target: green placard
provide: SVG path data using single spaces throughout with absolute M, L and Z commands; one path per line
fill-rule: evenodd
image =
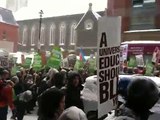
M 16 75 L 17 71 L 21 70 L 20 69 L 15 63 L 11 70 L 11 74 L 12 76 Z
M 74 70 L 77 71 L 81 70 L 82 68 L 83 70 L 84 65 L 83 61 L 79 60 L 77 60 L 74 66 Z
M 61 65 L 61 55 L 62 55 L 60 47 L 55 46 L 55 48 L 54 46 L 51 52 L 51 55 L 47 62 L 47 66 L 49 67 L 53 67 L 54 68 L 59 69 L 59 68 Z
M 42 62 L 41 55 L 38 53 L 34 55 L 34 59 L 33 64 L 32 66 L 34 70 L 39 71 L 42 67 Z
M 153 66 L 152 62 L 147 60 L 146 65 L 146 70 L 145 75 L 148 76 L 152 76 L 153 74 L 152 75 L 153 70 Z
M 28 56 L 25 60 L 25 62 L 23 66 L 26 68 L 30 68 L 30 66 L 32 62 L 32 58 L 28 58 Z
M 132 55 L 129 59 L 128 63 L 128 67 L 136 67 L 137 66 L 136 62 L 136 58 L 133 56 Z
M 88 70 L 89 68 L 89 74 L 92 75 L 93 75 L 96 69 L 96 59 L 94 58 L 89 58 L 88 61 L 89 65 Z

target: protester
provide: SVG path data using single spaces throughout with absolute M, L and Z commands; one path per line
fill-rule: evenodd
M 16 117 L 17 115 L 17 120 L 23 120 L 24 114 L 25 116 L 25 111 L 27 107 L 27 102 L 31 100 L 32 98 L 32 92 L 29 90 L 28 90 L 24 92 L 19 94 L 17 97 L 17 99 L 15 103 L 16 105 L 17 114 Z
M 81 84 L 80 75 L 76 72 L 72 71 L 68 73 L 68 82 L 66 90 L 66 108 L 68 108 L 72 106 L 75 106 L 83 110 L 83 103 L 80 97 L 80 91 L 83 89 Z
M 63 111 L 63 112 L 59 118 L 58 120 L 87 120 L 87 118 L 84 112 L 80 109 L 74 106 L 73 106 L 69 108 Z
M 38 100 L 38 108 L 39 106 L 38 112 L 39 120 L 57 120 L 63 111 L 65 106 L 65 97 L 64 93 L 60 90 L 56 88 L 52 88 L 48 89 L 40 95 L 40 96 Z
M 117 111 L 117 116 L 114 120 L 148 120 L 150 113 L 149 108 L 150 110 L 159 99 L 159 91 L 157 85 L 151 80 L 147 78 L 138 76 L 139 77 L 135 77 L 128 86 L 127 92 L 126 103 L 121 106 Z
M 52 80 L 51 81 L 52 86 L 57 88 L 60 89 L 64 86 L 65 82 L 64 79 L 64 75 L 63 74 L 58 72 L 57 74 L 56 72 Z
M 15 114 L 15 107 L 13 101 L 13 89 L 11 85 L 7 83 L 6 79 L 9 77 L 9 73 L 8 71 L 3 69 L 4 68 L 0 68 L 1 72 L 0 70 L 0 77 L 1 75 L 0 79 L 1 77 L 0 84 L 0 120 L 7 120 L 8 106 L 9 106 L 12 111 L 13 115 Z

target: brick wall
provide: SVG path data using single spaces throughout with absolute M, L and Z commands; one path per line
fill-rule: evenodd
M 108 16 L 122 16 L 122 32 L 125 31 L 129 30 L 130 24 L 130 16 L 132 4 L 131 0 L 108 0 L 108 6 L 107 11 L 106 11 Z
M 17 44 L 18 40 L 18 26 L 15 26 L 3 23 L 0 23 L 0 40 L 6 39 L 8 41 L 14 42 L 14 49 L 13 47 L 14 50 L 12 51 L 16 52 L 17 50 L 17 46 L 18 42 Z
M 155 21 L 155 25 L 157 29 L 160 29 L 160 0 L 156 0 L 156 14 Z

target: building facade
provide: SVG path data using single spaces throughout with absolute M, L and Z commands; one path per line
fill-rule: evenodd
M 18 35 L 18 29 L 19 27 L 13 16 L 12 12 L 9 10 L 4 8 L 0 8 L 0 48 L 3 49 L 7 50 L 9 52 L 15 52 L 17 51 L 18 41 L 19 36 Z
M 38 42 L 40 41 L 40 46 L 41 50 L 44 51 L 50 51 L 53 47 L 54 45 L 59 46 L 66 51 L 74 50 L 78 52 L 80 48 L 83 48 L 87 54 L 91 53 L 90 52 L 90 51 L 94 51 L 96 50 L 97 42 L 97 26 L 98 18 L 102 16 L 103 16 L 105 11 L 99 12 L 97 13 L 92 11 L 92 4 L 90 4 L 89 7 L 88 11 L 84 14 L 85 13 L 79 14 L 69 15 L 53 17 L 46 18 L 42 18 L 41 25 L 41 32 L 39 32 L 40 24 L 40 19 L 36 19 L 28 20 L 17 21 L 20 27 L 19 28 L 19 35 L 20 39 L 18 49 L 19 47 L 19 51 L 29 52 L 32 51 L 36 51 L 38 47 Z M 39 39 L 39 33 L 40 35 L 40 40 Z
M 74 50 L 78 52 L 81 47 L 88 56 L 92 52 L 96 52 L 97 42 L 98 19 L 106 14 L 109 16 L 122 16 L 122 41 L 139 40 L 160 40 L 160 2 L 159 0 L 119 0 L 121 1 L 113 0 L 108 0 L 107 10 L 95 13 L 92 9 L 92 4 L 89 4 L 89 10 L 84 14 L 78 14 L 61 16 L 45 18 L 42 19 L 41 32 L 39 30 L 39 19 L 26 20 L 18 21 L 19 27 L 20 25 L 19 32 L 19 36 L 20 38 L 18 50 L 28 52 L 33 50 L 37 50 L 38 42 L 39 40 L 41 44 L 41 51 L 50 51 L 54 45 L 59 46 L 66 51 Z M 40 34 L 40 41 L 39 38 L 39 32 Z

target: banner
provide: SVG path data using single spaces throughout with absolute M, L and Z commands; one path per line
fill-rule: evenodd
M 98 24 L 98 46 L 97 55 L 98 53 L 97 60 L 97 65 L 98 93 L 98 118 L 101 118 L 105 116 L 109 112 L 113 110 L 114 109 L 116 109 L 118 101 L 117 94 L 118 77 L 119 73 L 120 53 L 121 32 L 121 18 L 119 17 L 109 17 L 105 16 L 105 17 L 99 19 Z
M 135 56 L 136 58 L 136 62 L 138 67 L 144 67 L 144 62 L 143 55 L 137 55 Z
M 126 60 L 127 60 L 128 50 L 128 44 L 124 44 L 126 45 L 121 45 L 120 48 L 120 61 L 122 61 L 122 62 Z
M 52 67 L 58 69 L 59 69 L 59 68 L 61 65 L 61 57 L 62 55 L 60 47 L 56 46 L 54 47 L 53 48 L 51 52 L 51 55 L 48 61 L 47 62 L 47 66 Z
M 34 70 L 39 71 L 42 67 L 42 62 L 41 55 L 38 53 L 37 52 L 34 56 L 33 66 L 32 64 L 32 66 Z
M 9 66 L 9 62 L 8 57 L 4 57 L 0 56 L 0 66 L 5 67 L 3 68 L 8 68 Z

